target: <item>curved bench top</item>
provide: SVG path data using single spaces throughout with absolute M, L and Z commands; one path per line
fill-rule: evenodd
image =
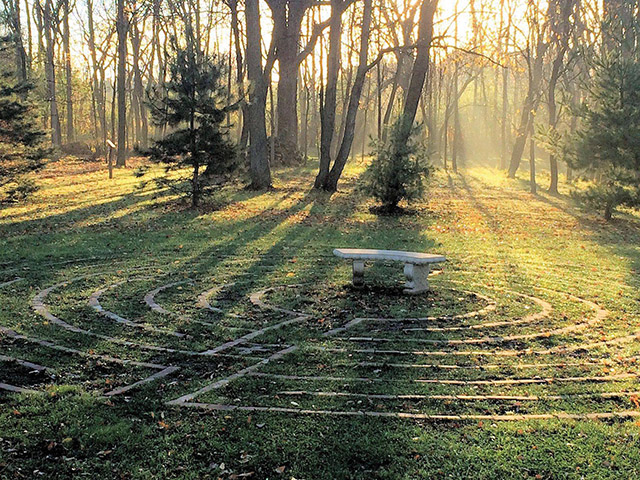
M 333 254 L 341 258 L 355 260 L 385 260 L 398 261 L 418 265 L 446 262 L 445 256 L 423 253 L 386 250 L 360 249 L 334 249 Z

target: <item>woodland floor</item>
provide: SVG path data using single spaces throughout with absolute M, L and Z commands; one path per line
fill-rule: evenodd
M 459 175 L 436 174 L 427 199 L 404 217 L 378 217 L 370 213 L 371 203 L 356 191 L 360 163 L 349 167 L 338 195 L 311 193 L 313 167 L 277 171 L 276 190 L 265 194 L 226 188 L 209 207 L 193 212 L 152 187 L 140 188 L 133 168 L 118 170 L 113 181 L 107 180 L 103 165 L 66 160 L 47 168 L 34 201 L 0 209 L 0 478 L 361 479 L 472 478 L 638 478 L 640 474 L 640 293 L 640 219 L 627 211 L 608 223 L 577 209 L 566 196 L 529 195 L 525 184 L 488 169 L 470 169 Z M 357 292 L 350 287 L 350 265 L 331 256 L 335 246 L 425 251 L 447 255 L 448 263 L 432 280 L 433 292 L 415 299 L 401 295 L 402 269 L 396 264 L 375 264 L 366 269 L 367 288 Z

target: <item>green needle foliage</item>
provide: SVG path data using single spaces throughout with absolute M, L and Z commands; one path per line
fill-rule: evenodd
M 393 214 L 403 212 L 399 205 L 403 200 L 410 202 L 423 198 L 426 188 L 426 180 L 430 173 L 430 169 L 426 148 L 417 141 L 419 128 L 414 126 L 408 142 L 400 142 L 401 134 L 402 120 L 398 120 L 391 129 L 389 141 L 376 145 L 376 153 L 372 162 L 364 173 L 362 188 L 365 193 L 372 196 L 382 204 L 379 211 L 384 214 Z
M 193 207 L 197 207 L 200 203 L 202 196 L 210 192 L 215 184 L 225 179 L 237 169 L 236 146 L 227 139 L 227 129 L 223 124 L 231 107 L 226 106 L 226 90 L 222 82 L 223 70 L 214 57 L 207 56 L 190 42 L 186 48 L 179 47 L 174 43 L 175 54 L 169 66 L 168 80 L 160 87 L 151 92 L 151 111 L 156 125 L 169 128 L 170 132 L 163 138 L 155 142 L 148 153 L 150 159 L 165 164 L 167 175 L 160 181 L 173 189 L 189 196 Z M 190 170 L 188 176 L 183 175 L 186 167 Z M 177 175 L 168 176 L 171 171 L 178 171 Z
M 28 98 L 34 86 L 17 79 L 15 73 L 9 66 L 13 66 L 13 62 L 10 38 L 2 38 L 0 42 L 0 191 L 6 201 L 17 201 L 23 199 L 36 190 L 35 182 L 26 176 L 30 172 L 36 171 L 44 166 L 44 160 L 51 151 L 43 143 L 45 134 L 36 124 L 37 116 L 33 105 Z
M 610 219 L 617 206 L 640 206 L 640 65 L 635 59 L 618 56 L 606 56 L 597 62 L 588 100 L 584 104 L 580 113 L 582 123 L 575 140 L 575 148 L 569 160 L 572 167 L 580 170 L 593 180 L 585 190 L 576 194 L 585 204 L 604 213 L 605 218 Z

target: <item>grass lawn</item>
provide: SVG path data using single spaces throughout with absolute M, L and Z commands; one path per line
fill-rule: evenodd
M 339 193 L 332 196 L 310 191 L 313 167 L 277 171 L 275 190 L 264 194 L 229 187 L 201 211 L 188 210 L 165 192 L 141 186 L 131 168 L 117 171 L 110 182 L 102 165 L 67 160 L 47 167 L 34 201 L 0 209 L 0 385 L 0 478 L 363 479 L 472 478 L 638 478 L 640 474 L 640 392 L 638 360 L 640 353 L 640 217 L 625 211 L 609 223 L 577 209 L 567 196 L 529 195 L 526 185 L 493 170 L 475 168 L 458 175 L 435 174 L 426 202 L 414 205 L 415 213 L 401 217 L 377 217 L 368 211 L 373 204 L 356 190 L 362 163 L 349 165 Z M 431 281 L 433 292 L 417 298 L 401 295 L 401 265 L 381 263 L 366 266 L 366 287 L 359 292 L 350 286 L 351 266 L 331 255 L 334 247 L 386 248 L 444 254 L 449 260 Z

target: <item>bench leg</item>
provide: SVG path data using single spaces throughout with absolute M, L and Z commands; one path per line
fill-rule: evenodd
M 353 286 L 360 287 L 364 286 L 364 261 L 353 261 Z
M 418 294 L 426 292 L 430 289 L 428 281 L 428 276 L 430 272 L 430 265 L 415 265 L 407 263 L 404 267 L 404 273 L 407 279 L 405 287 L 404 293 L 409 294 Z

